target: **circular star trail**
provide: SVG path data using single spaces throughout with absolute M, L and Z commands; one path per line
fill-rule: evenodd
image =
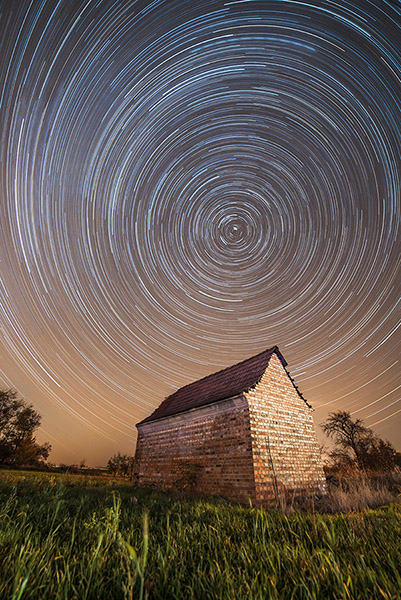
M 1 138 L 0 273 L 2 352 L 1 379 L 33 401 L 43 416 L 44 436 L 54 444 L 55 457 L 85 457 L 99 463 L 118 448 L 132 450 L 134 425 L 175 388 L 278 343 L 301 390 L 316 409 L 315 420 L 324 419 L 328 410 L 347 409 L 398 445 L 401 418 L 399 345 L 400 239 L 401 7 L 398 2 L 327 0 L 218 1 L 214 0 L 99 1 L 7 0 L 1 4 Z

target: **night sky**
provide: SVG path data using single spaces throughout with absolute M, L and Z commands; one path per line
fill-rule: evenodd
M 52 461 L 104 464 L 116 451 L 134 452 L 135 426 L 175 389 L 277 344 L 289 364 L 290 373 L 313 408 L 317 426 L 332 410 L 348 410 L 401 450 L 400 294 L 401 100 L 401 3 L 397 0 L 264 0 L 260 1 L 160 0 L 139 2 L 119 0 L 7 0 L 0 3 L 0 385 L 17 389 L 44 417 L 38 439 L 53 444 Z

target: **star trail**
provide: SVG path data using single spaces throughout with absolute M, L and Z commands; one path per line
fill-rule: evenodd
M 277 344 L 289 363 L 290 372 L 314 409 L 317 425 L 332 410 L 348 410 L 401 450 L 400 300 L 401 96 L 401 3 L 382 0 L 264 0 L 260 1 L 178 0 L 6 0 L 0 3 L 0 318 L 1 338 L 0 384 L 15 388 L 43 414 L 41 437 L 53 443 L 52 461 L 76 461 L 85 456 L 89 464 L 103 464 L 115 451 L 133 452 L 135 425 L 176 388 Z

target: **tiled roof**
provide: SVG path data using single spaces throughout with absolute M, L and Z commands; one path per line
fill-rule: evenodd
M 271 356 L 275 353 L 285 367 L 287 363 L 276 345 L 274 347 L 232 366 L 205 377 L 181 388 L 166 398 L 153 413 L 142 421 L 138 425 L 170 416 L 232 397 L 236 396 L 248 390 L 257 384 L 260 380 L 268 365 Z

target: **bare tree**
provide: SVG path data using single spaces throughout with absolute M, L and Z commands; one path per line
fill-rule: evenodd
M 334 440 L 337 447 L 329 454 L 337 465 L 346 466 L 356 466 L 360 469 L 379 470 L 390 470 L 394 468 L 396 457 L 396 452 L 390 442 L 382 440 L 370 429 L 366 427 L 361 419 L 353 420 L 349 412 L 343 411 L 337 411 L 330 414 L 327 420 L 322 426 L 323 431 Z

